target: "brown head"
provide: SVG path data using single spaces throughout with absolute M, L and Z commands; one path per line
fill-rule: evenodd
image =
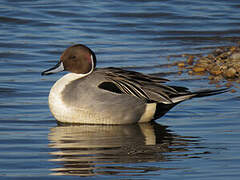
M 72 72 L 72 73 L 83 74 L 87 74 L 92 72 L 96 65 L 96 58 L 94 53 L 91 49 L 86 46 L 81 44 L 76 44 L 78 45 L 74 45 L 68 48 L 63 52 L 57 65 L 43 72 L 42 71 L 42 75 L 46 75 L 55 73 L 66 70 Z

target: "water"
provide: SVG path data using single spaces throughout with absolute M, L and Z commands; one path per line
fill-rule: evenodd
M 63 50 L 72 44 L 81 43 L 87 45 L 95 51 L 98 59 L 98 67 L 114 66 L 133 70 L 145 73 L 159 73 L 165 77 L 171 79 L 173 84 L 186 86 L 191 89 L 214 88 L 204 76 L 190 76 L 186 73 L 177 75 L 178 68 L 162 66 L 180 59 L 174 56 L 168 60 L 167 56 L 194 53 L 207 53 L 219 46 L 231 45 L 240 39 L 240 23 L 239 2 L 218 0 L 208 1 L 169 0 L 163 1 L 106 1 L 102 2 L 94 1 L 68 1 L 64 0 L 54 1 L 27 1 L 3 0 L 0 4 L 0 112 L 0 179 L 72 179 L 86 176 L 90 179 L 227 179 L 238 179 L 240 166 L 239 143 L 240 133 L 239 92 L 188 101 L 177 106 L 166 115 L 152 124 L 123 126 L 58 126 L 55 120 L 50 113 L 47 103 L 47 98 L 50 88 L 56 80 L 65 73 L 41 78 L 40 73 L 55 64 Z

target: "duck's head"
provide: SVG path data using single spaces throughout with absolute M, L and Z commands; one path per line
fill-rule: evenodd
M 89 74 L 93 71 L 96 66 L 96 57 L 94 53 L 91 49 L 86 46 L 81 44 L 76 44 L 78 45 L 74 45 L 66 49 L 62 54 L 60 58 L 60 61 L 53 67 L 41 73 L 43 75 L 47 75 L 52 74 L 66 70 L 67 71 L 78 74 Z

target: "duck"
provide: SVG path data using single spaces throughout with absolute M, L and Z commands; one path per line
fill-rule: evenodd
M 96 55 L 90 48 L 82 44 L 77 44 L 69 47 L 63 52 L 57 64 L 53 67 L 42 72 L 41 75 L 48 75 L 57 73 L 63 71 L 70 71 L 58 80 L 51 88 L 48 99 L 49 109 L 56 120 L 61 123 L 80 124 L 94 124 L 117 125 L 140 123 L 150 122 L 160 118 L 176 105 L 186 100 L 194 98 L 202 97 L 219 94 L 228 91 L 227 89 L 207 89 L 191 92 L 188 88 L 179 86 L 167 85 L 168 79 L 156 76 L 114 67 L 96 68 Z

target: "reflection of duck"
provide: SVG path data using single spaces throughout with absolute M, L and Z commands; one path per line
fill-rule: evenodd
M 170 158 L 162 153 L 174 151 L 179 152 L 187 151 L 186 148 L 188 142 L 183 140 L 179 137 L 169 132 L 166 127 L 155 123 L 151 124 L 144 124 L 121 126 L 82 125 L 76 126 L 59 126 L 52 128 L 49 137 L 50 142 L 49 147 L 57 149 L 51 153 L 53 157 L 52 161 L 57 161 L 63 163 L 63 167 L 59 168 L 53 169 L 55 175 L 70 175 L 91 176 L 99 174 L 132 173 L 142 171 L 149 171 L 158 170 L 160 167 L 147 167 L 149 168 L 128 167 L 121 163 L 155 162 L 166 161 Z

